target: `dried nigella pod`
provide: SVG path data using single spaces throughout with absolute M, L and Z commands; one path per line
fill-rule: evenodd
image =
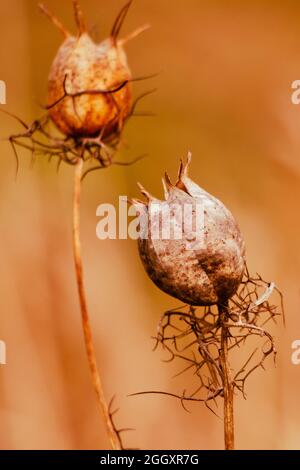
M 86 137 L 97 136 L 100 132 L 102 137 L 111 133 L 117 128 L 121 128 L 132 108 L 131 75 L 124 47 L 125 43 L 143 31 L 147 27 L 140 28 L 125 39 L 118 39 L 120 30 L 131 3 L 127 3 L 118 16 L 112 30 L 110 37 L 99 44 L 95 43 L 88 33 L 82 12 L 77 0 L 73 0 L 78 32 L 77 37 L 70 34 L 62 24 L 44 6 L 40 5 L 42 10 L 62 32 L 65 38 L 52 64 L 49 77 L 48 94 L 48 105 L 49 115 L 56 125 L 65 135 L 75 137 Z
M 245 248 L 244 241 L 237 223 L 230 211 L 217 199 L 208 193 L 191 180 L 188 175 L 188 171 L 191 161 L 191 154 L 186 164 L 181 163 L 177 184 L 173 186 L 167 175 L 164 182 L 166 197 L 165 203 L 152 197 L 148 192 L 141 188 L 142 192 L 147 199 L 147 203 L 142 206 L 139 201 L 134 202 L 138 211 L 147 215 L 147 230 L 142 231 L 139 240 L 139 248 L 141 259 L 148 274 L 154 283 L 162 290 L 187 304 L 197 306 L 205 306 L 224 303 L 235 294 L 240 284 L 245 268 Z M 174 230 L 179 228 L 181 229 L 181 237 L 174 236 Z M 202 213 L 201 223 L 195 223 L 195 217 Z M 171 217 L 164 217 L 169 210 Z M 171 230 L 165 225 L 171 223 Z M 171 237 L 167 237 L 163 234 L 170 233 Z M 187 212 L 187 217 L 181 217 Z

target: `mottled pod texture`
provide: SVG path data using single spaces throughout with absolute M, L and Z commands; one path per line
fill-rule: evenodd
M 188 175 L 188 171 L 191 161 L 190 154 L 186 165 L 181 164 L 177 183 L 173 186 L 166 174 L 165 184 L 166 202 L 158 201 L 142 188 L 142 192 L 147 198 L 147 204 L 136 201 L 132 201 L 139 212 L 146 209 L 148 216 L 148 238 L 139 238 L 139 251 L 144 266 L 151 279 L 160 289 L 187 304 L 195 306 L 206 306 L 224 303 L 235 294 L 241 282 L 245 268 L 245 246 L 243 238 L 237 223 L 230 211 L 217 199 L 208 193 L 191 180 Z M 193 205 L 192 216 L 195 217 L 196 205 L 200 205 L 203 211 L 204 217 L 200 229 L 203 233 L 194 233 L 192 224 L 182 225 L 182 239 L 172 238 L 168 240 L 153 235 L 157 221 L 157 213 L 154 218 L 150 206 L 159 207 L 160 216 L 165 210 L 167 204 L 171 209 L 171 215 L 173 205 Z M 176 215 L 171 224 L 183 223 L 182 220 L 176 220 Z M 200 244 L 195 242 L 193 246 L 193 240 L 203 240 Z
M 79 37 L 68 37 L 60 48 L 50 70 L 49 81 L 48 106 L 50 106 L 61 98 L 66 91 L 69 96 L 86 91 L 107 91 L 115 89 L 123 83 L 132 79 L 125 52 L 122 45 L 110 38 L 97 45 L 88 34 L 84 33 Z M 99 93 L 95 94 L 85 93 L 74 98 L 67 96 L 55 106 L 50 108 L 49 112 L 50 116 L 59 129 L 66 135 L 83 137 L 96 135 L 104 130 L 104 134 L 109 134 L 117 126 L 121 124 L 130 113 L 132 102 L 131 84 L 127 84 L 115 93 Z
M 49 76 L 47 107 L 51 118 L 61 132 L 67 136 L 77 138 L 102 137 L 109 136 L 115 131 L 121 130 L 125 121 L 132 109 L 131 72 L 128 65 L 124 46 L 126 42 L 144 30 L 144 28 L 140 28 L 130 36 L 125 39 L 118 39 L 121 28 L 131 4 L 131 1 L 126 4 L 117 17 L 109 37 L 98 44 L 91 37 L 88 33 L 82 10 L 77 0 L 73 0 L 74 10 L 78 30 L 77 35 L 72 35 L 63 25 L 44 5 L 39 5 L 42 11 L 64 35 L 64 40 L 52 64 Z

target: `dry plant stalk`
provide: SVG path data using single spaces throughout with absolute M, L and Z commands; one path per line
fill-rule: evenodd
M 245 388 L 248 378 L 259 368 L 265 369 L 264 365 L 268 357 L 276 358 L 276 351 L 274 339 L 264 326 L 272 320 L 276 323 L 276 318 L 283 314 L 282 296 L 274 284 L 265 282 L 260 276 L 251 279 L 247 270 L 244 279 L 237 294 L 229 300 L 228 305 L 197 308 L 188 306 L 166 312 L 161 319 L 156 340 L 156 348 L 160 345 L 170 356 L 166 361 L 179 360 L 187 365 L 178 375 L 191 371 L 195 379 L 195 389 L 190 392 L 185 391 L 180 395 L 164 392 L 145 392 L 167 395 L 178 398 L 185 409 L 188 402 L 203 402 L 215 415 L 217 411 L 217 399 L 221 397 L 224 401 L 224 431 L 225 449 L 230 450 L 234 449 L 234 415 L 233 411 L 234 399 L 238 391 L 246 400 L 246 392 Z M 251 343 L 254 337 L 260 337 L 262 344 L 249 354 L 237 368 L 237 371 L 233 373 L 229 360 L 229 356 L 243 356 L 241 347 L 249 343 L 249 348 L 253 347 Z M 275 292 L 280 296 L 280 308 L 270 303 L 268 298 Z
M 156 341 L 156 349 L 159 344 L 171 355 L 167 362 L 179 359 L 187 364 L 182 372 L 192 371 L 196 379 L 195 389 L 189 393 L 185 390 L 182 395 L 158 391 L 142 392 L 166 395 L 178 398 L 186 410 L 186 402 L 202 402 L 216 414 L 217 398 L 223 398 L 224 439 L 226 450 L 234 450 L 234 400 L 236 392 L 241 392 L 245 398 L 245 384 L 250 375 L 259 368 L 263 366 L 268 356 L 277 356 L 273 338 L 264 326 L 283 312 L 282 297 L 274 283 L 267 283 L 259 276 L 251 278 L 246 267 L 244 241 L 238 226 L 230 211 L 219 201 L 201 188 L 189 178 L 188 173 L 191 158 L 189 154 L 187 164 L 181 163 L 177 184 L 173 185 L 166 174 L 165 188 L 166 202 L 159 201 L 140 186 L 147 202 L 132 200 L 139 213 L 148 217 L 140 219 L 143 234 L 142 222 L 146 221 L 148 237 L 140 237 L 139 244 L 140 255 L 147 273 L 159 288 L 185 303 L 186 307 L 169 311 L 164 314 L 159 326 Z M 252 352 L 234 374 L 229 360 L 238 349 L 252 338 L 259 336 L 263 341 L 261 348 Z M 205 216 L 197 234 L 194 219 L 197 213 L 197 204 L 203 211 Z M 274 290 L 281 296 L 281 311 L 268 302 Z M 171 238 L 164 237 L 163 232 L 166 223 L 171 224 Z M 182 218 L 183 211 L 178 211 L 178 207 L 185 209 L 188 204 L 192 207 L 187 218 Z M 174 227 L 183 229 L 180 238 L 174 237 Z M 164 217 L 169 212 L 173 217 Z M 160 227 L 159 238 L 157 227 L 158 223 Z
M 112 449 L 119 450 L 123 448 L 121 433 L 126 430 L 118 430 L 114 423 L 112 405 L 107 405 L 97 363 L 85 292 L 80 239 L 80 218 L 81 184 L 86 175 L 93 171 L 106 168 L 112 165 L 131 165 L 143 157 L 139 157 L 130 162 L 119 162 L 114 159 L 115 153 L 120 149 L 124 127 L 131 117 L 141 115 L 135 111 L 139 101 L 154 90 L 144 93 L 133 101 L 131 84 L 136 81 L 144 80 L 151 77 L 132 78 L 124 46 L 131 40 L 147 29 L 148 25 L 139 28 L 123 39 L 118 38 L 132 1 L 130 0 L 121 10 L 114 23 L 110 36 L 99 44 L 95 43 L 88 33 L 85 19 L 78 0 L 73 0 L 74 11 L 77 28 L 77 35 L 72 35 L 59 20 L 44 5 L 40 4 L 40 9 L 63 35 L 64 41 L 59 49 L 51 67 L 48 84 L 48 96 L 45 115 L 28 125 L 25 121 L 9 113 L 24 128 L 24 132 L 10 136 L 9 140 L 16 158 L 18 172 L 19 162 L 17 148 L 21 147 L 32 152 L 32 162 L 39 155 L 57 158 L 59 168 L 62 161 L 75 167 L 73 210 L 73 239 L 74 257 L 85 344 L 94 389 L 96 393 L 98 405 L 103 418 Z
M 231 373 L 228 354 L 228 345 L 229 331 L 225 324 L 228 313 L 228 306 L 219 306 L 219 313 L 221 324 L 221 337 L 220 360 L 220 368 L 223 372 L 223 386 L 224 408 L 224 434 L 225 450 L 234 450 L 234 385 L 231 377 Z
M 83 267 L 81 253 L 80 230 L 80 212 L 81 190 L 81 182 L 83 166 L 83 160 L 79 159 L 75 167 L 74 191 L 73 208 L 73 243 L 75 267 L 82 319 L 82 323 L 87 357 L 90 369 L 94 389 L 96 393 L 98 406 L 101 414 L 102 414 L 112 449 L 119 450 L 123 448 L 120 436 L 113 422 L 111 411 L 106 402 L 102 384 L 101 377 L 97 363 L 92 331 L 89 316 L 84 283 Z

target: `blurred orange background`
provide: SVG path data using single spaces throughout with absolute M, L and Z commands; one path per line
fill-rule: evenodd
M 269 360 L 266 372 L 259 370 L 248 382 L 247 399 L 236 398 L 236 440 L 238 449 L 300 449 L 300 409 L 299 404 L 300 368 L 291 364 L 291 343 L 300 337 L 300 253 L 298 245 L 300 237 L 299 205 L 300 185 L 300 107 L 291 103 L 291 83 L 300 77 L 300 3 L 292 0 L 284 1 L 158 0 L 135 0 L 124 26 L 123 34 L 148 21 L 153 29 L 128 45 L 129 61 L 135 77 L 160 72 L 158 78 L 135 84 L 135 95 L 157 86 L 159 91 L 140 104 L 140 111 L 152 111 L 157 115 L 151 118 L 133 117 L 126 131 L 126 141 L 130 146 L 118 156 L 125 161 L 147 151 L 148 158 L 128 168 L 113 167 L 106 171 L 92 174 L 83 184 L 83 251 L 89 303 L 99 362 L 102 370 L 107 398 L 115 396 L 120 409 L 116 420 L 121 427 L 133 427 L 137 431 L 124 435 L 126 447 L 152 449 L 223 449 L 222 421 L 201 405 L 190 405 L 188 414 L 175 399 L 157 396 L 127 397 L 130 393 L 146 390 L 165 390 L 180 394 L 189 385 L 190 375 L 172 379 L 182 364 L 164 364 L 162 351 L 152 353 L 153 339 L 160 316 L 166 309 L 178 306 L 176 301 L 159 291 L 145 275 L 134 241 L 99 241 L 96 237 L 96 207 L 103 202 L 117 204 L 119 195 L 137 196 L 136 181 L 140 181 L 154 194 L 162 196 L 161 177 L 166 169 L 175 177 L 179 159 L 191 150 L 194 156 L 192 174 L 194 180 L 225 203 L 238 219 L 246 240 L 249 270 L 277 283 L 284 294 L 287 326 L 274 329 L 278 350 L 277 367 Z M 57 175 L 55 164 L 40 156 L 32 169 L 27 151 L 20 152 L 21 166 L 16 182 L 14 178 L 15 162 L 8 142 L 0 141 L 1 220 L 0 269 L 0 338 L 7 344 L 7 365 L 0 367 L 0 449 L 100 449 L 108 446 L 96 406 L 85 355 L 72 259 L 71 232 L 72 168 L 63 166 Z M 49 67 L 61 42 L 61 36 L 38 11 L 36 0 L 12 0 L 0 3 L 0 79 L 7 83 L 7 105 L 2 107 L 30 122 L 41 114 L 40 104 L 45 102 Z M 81 2 L 94 33 L 99 40 L 108 35 L 114 19 L 124 2 L 120 0 L 86 0 Z M 45 0 L 46 4 L 70 27 L 74 28 L 71 1 Z M 1 138 L 20 131 L 19 124 L 1 114 Z

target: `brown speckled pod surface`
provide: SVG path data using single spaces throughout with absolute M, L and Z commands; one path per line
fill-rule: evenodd
M 51 68 L 49 79 L 48 105 L 53 104 L 64 95 L 64 80 L 67 93 L 72 95 L 85 91 L 94 90 L 113 90 L 132 77 L 127 62 L 126 55 L 122 46 L 115 42 L 110 38 L 98 45 L 94 43 L 88 34 L 84 33 L 78 38 L 68 37 L 60 48 Z M 59 129 L 66 135 L 85 136 L 93 136 L 105 129 L 108 134 L 119 122 L 127 117 L 130 111 L 132 102 L 131 93 L 131 87 L 128 83 L 116 93 L 83 94 L 74 98 L 67 96 L 49 111 L 51 117 Z
M 138 29 L 126 38 L 121 39 L 117 38 L 131 3 L 131 1 L 124 6 L 116 19 L 109 38 L 97 44 L 88 33 L 84 18 L 78 0 L 73 0 L 76 21 L 78 29 L 77 36 L 71 34 L 56 17 L 52 15 L 44 5 L 40 5 L 41 10 L 49 17 L 54 24 L 63 34 L 65 38 L 52 64 L 49 77 L 47 108 L 51 118 L 61 132 L 68 136 L 82 138 L 95 137 L 109 135 L 116 130 L 120 130 L 132 109 L 131 73 L 127 61 L 124 45 L 129 41 L 149 27 L 147 26 Z
M 142 188 L 142 192 L 146 197 L 148 201 L 146 205 L 141 206 L 141 202 L 134 202 L 138 211 L 143 207 L 146 211 L 148 218 L 148 237 L 139 237 L 139 251 L 144 266 L 151 279 L 160 289 L 187 304 L 197 306 L 205 306 L 224 303 L 234 295 L 242 279 L 245 268 L 245 244 L 237 223 L 230 211 L 217 199 L 201 188 L 188 177 L 188 170 L 191 160 L 189 155 L 187 165 L 181 164 L 177 185 L 172 185 L 167 175 L 165 186 L 166 202 L 158 201 Z M 195 217 L 197 204 L 203 214 L 203 221 L 197 233 L 193 232 L 194 224 L 183 224 L 186 220 L 175 216 L 171 219 L 173 227 L 177 224 L 182 224 L 182 238 L 176 240 L 174 236 L 167 239 L 163 236 L 154 236 L 158 219 L 163 226 L 163 213 L 168 206 L 174 216 L 173 206 L 192 206 L 191 218 Z

